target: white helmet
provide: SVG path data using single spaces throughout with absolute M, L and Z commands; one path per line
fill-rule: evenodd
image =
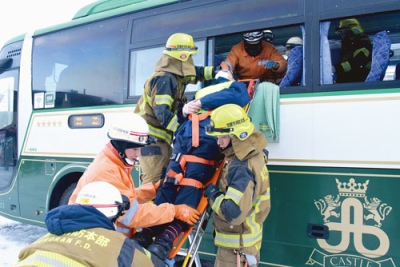
M 289 49 L 291 49 L 296 46 L 302 46 L 303 44 L 303 42 L 301 38 L 299 37 L 293 37 L 289 38 L 286 44 L 286 48 Z
M 98 181 L 96 182 L 92 182 L 84 186 L 80 191 L 76 199 L 76 203 L 82 205 L 93 206 L 107 217 L 110 219 L 116 218 L 119 214 L 121 209 L 121 204 L 123 203 L 122 196 L 118 189 L 114 186 L 106 182 Z
M 275 37 L 274 33 L 271 30 L 267 29 L 263 31 L 264 35 L 264 39 L 268 42 L 272 44 L 273 44 Z
M 148 125 L 144 119 L 140 115 L 133 113 L 129 113 L 115 121 L 112 124 L 108 131 L 108 136 L 111 140 L 122 141 L 130 143 L 136 144 L 136 147 L 144 146 L 152 142 L 152 138 L 149 135 L 149 129 Z M 135 145 L 132 146 L 135 147 Z

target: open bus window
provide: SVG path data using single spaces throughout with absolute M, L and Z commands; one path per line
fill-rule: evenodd
M 98 22 L 51 33 L 46 35 L 42 35 L 34 38 L 32 75 L 33 83 L 33 104 L 35 109 L 48 108 L 57 108 L 80 107 L 124 103 L 124 82 L 123 78 L 125 57 L 124 52 L 124 44 L 126 29 L 126 18 L 120 18 L 107 21 Z
M 140 96 L 143 94 L 143 88 L 146 81 L 152 74 L 157 63 L 161 57 L 163 53 L 165 45 L 158 47 L 154 48 L 137 50 L 132 50 L 130 54 L 130 63 L 129 86 L 129 97 Z M 198 53 L 193 55 L 193 61 L 196 66 L 205 66 L 205 41 L 201 41 L 195 40 L 195 44 L 198 48 Z M 195 85 L 191 84 L 186 86 L 185 92 L 193 92 L 199 90 L 201 86 L 199 83 Z
M 304 52 L 305 42 L 303 25 L 293 25 L 295 26 L 281 27 L 277 28 L 259 29 L 250 30 L 245 32 L 264 31 L 264 36 L 263 41 L 271 43 L 288 62 L 288 67 L 285 73 L 281 74 L 273 73 L 273 78 L 268 81 L 278 84 L 281 88 L 286 87 L 304 86 L 305 82 L 304 75 L 305 75 L 304 62 Z M 225 61 L 233 46 L 234 46 L 243 41 L 242 36 L 243 32 L 222 36 L 215 37 L 215 48 L 214 65 L 218 66 L 223 61 Z M 239 78 L 241 79 L 240 73 L 237 73 Z M 292 58 L 288 59 L 288 54 Z M 241 71 L 236 68 L 236 72 Z M 289 40 L 295 42 L 288 42 Z M 297 48 L 293 50 L 297 45 Z M 293 53 L 290 51 L 296 51 Z
M 371 82 L 388 81 L 398 79 L 395 74 L 396 68 L 400 62 L 400 29 L 399 12 L 385 13 L 363 16 L 353 16 L 330 21 L 325 21 L 320 23 L 321 41 L 321 83 L 324 84 L 359 82 Z

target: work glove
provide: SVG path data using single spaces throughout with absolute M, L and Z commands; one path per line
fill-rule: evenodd
M 270 69 L 277 70 L 279 67 L 279 63 L 275 61 L 269 60 L 267 62 L 266 60 L 265 67 L 265 68 Z
M 211 200 L 213 200 L 218 196 L 222 194 L 222 193 L 216 185 L 212 185 L 212 184 L 207 186 L 204 192 L 204 196 L 208 198 L 209 202 Z
M 209 185 L 207 186 L 205 191 L 204 192 L 204 196 L 207 197 L 208 197 L 213 193 L 220 190 L 219 189 L 216 185 L 210 184 L 212 185 Z
M 195 224 L 198 220 L 200 216 L 200 215 L 199 211 L 184 204 L 180 204 L 182 205 L 174 205 L 175 211 L 175 218 L 184 222 L 190 225 L 191 225 Z
M 202 104 L 200 100 L 198 99 L 196 99 L 189 102 L 183 106 L 182 111 L 183 116 L 188 116 L 190 114 L 195 113 L 201 109 L 202 108 Z

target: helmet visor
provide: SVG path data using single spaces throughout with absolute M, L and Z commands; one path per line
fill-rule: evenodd
M 199 47 L 193 46 L 195 47 L 184 46 L 180 45 L 176 47 L 166 47 L 165 50 L 170 51 L 188 51 L 197 52 L 198 48 Z
M 205 125 L 205 129 L 207 133 L 215 133 L 228 134 L 232 132 L 233 132 L 234 129 L 232 128 L 216 128 L 212 125 L 210 124 L 206 126 Z
M 243 34 L 243 38 L 247 41 L 254 41 L 254 42 L 258 41 L 263 37 L 263 33 L 261 32 L 248 32 L 250 33 L 245 33 Z

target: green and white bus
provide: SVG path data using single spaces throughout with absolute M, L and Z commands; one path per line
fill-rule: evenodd
M 280 141 L 268 143 L 272 209 L 265 223 L 260 266 L 400 266 L 400 233 L 397 222 L 400 217 L 400 124 L 400 0 L 356 0 L 348 1 L 326 0 L 200 0 L 104 0 L 82 7 L 70 21 L 18 36 L 8 41 L 0 51 L 0 215 L 21 222 L 43 226 L 46 212 L 65 203 L 83 172 L 108 140 L 106 132 L 111 121 L 125 112 L 131 112 L 142 92 L 144 83 L 161 55 L 167 38 L 173 33 L 182 32 L 193 35 L 199 52 L 194 56 L 195 64 L 201 66 L 218 65 L 228 54 L 232 46 L 241 41 L 242 32 L 271 29 L 275 36 L 274 44 L 283 55 L 286 42 L 290 37 L 298 36 L 303 38 L 303 72 L 301 85 L 280 88 L 277 132 Z M 385 31 L 390 39 L 389 63 L 378 80 L 366 82 L 336 83 L 331 67 L 340 57 L 340 39 L 334 32 L 341 19 L 357 18 L 373 44 L 377 33 Z M 210 224 L 200 247 L 200 258 L 213 260 L 217 251 L 212 242 L 212 225 Z M 205 84 L 198 84 L 187 89 L 188 99 Z M 138 165 L 134 173 L 135 184 L 139 184 L 140 169 Z

